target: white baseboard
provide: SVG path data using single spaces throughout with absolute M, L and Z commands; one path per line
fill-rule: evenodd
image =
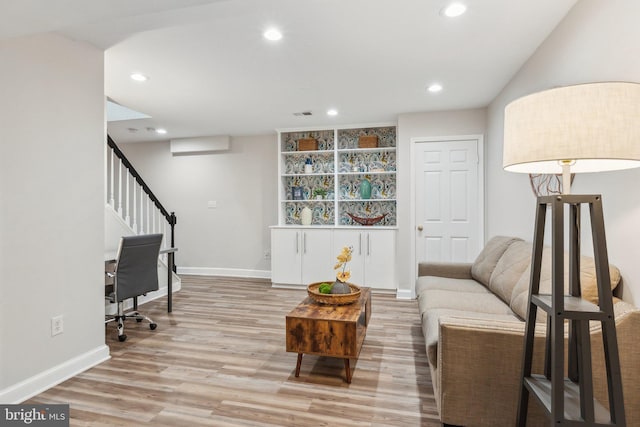
M 101 346 L 73 358 L 7 388 L 0 390 L 0 403 L 7 404 L 18 404 L 78 374 L 109 359 L 110 358 L 109 347 L 105 345 Z
M 263 270 L 235 269 L 231 268 L 218 268 L 196 267 L 177 267 L 177 274 L 188 275 L 215 276 L 240 277 L 270 279 L 271 275 L 271 271 Z
M 396 294 L 396 298 L 399 299 L 415 299 L 415 295 L 414 290 L 410 289 L 398 289 Z
M 289 284 L 273 283 L 272 281 L 272 288 L 289 289 L 294 289 L 305 290 L 306 292 L 307 285 L 303 284 Z

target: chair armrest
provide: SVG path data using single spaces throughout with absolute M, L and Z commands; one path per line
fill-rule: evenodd
M 431 276 L 464 279 L 472 279 L 471 270 L 472 263 L 444 263 L 422 262 L 418 264 L 418 276 Z

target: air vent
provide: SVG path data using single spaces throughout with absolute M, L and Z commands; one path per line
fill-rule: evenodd
M 218 136 L 196 137 L 188 138 L 170 139 L 170 152 L 175 155 L 200 153 L 204 154 L 223 151 L 228 151 L 230 148 L 230 135 L 220 135 Z
M 302 112 L 298 112 L 292 114 L 295 116 L 311 116 L 312 114 L 312 112 L 308 111 L 304 111 Z

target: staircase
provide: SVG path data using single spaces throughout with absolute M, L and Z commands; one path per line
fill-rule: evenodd
M 106 193 L 105 214 L 105 254 L 116 254 L 121 236 L 160 233 L 164 235 L 161 249 L 166 249 L 175 246 L 175 227 L 177 220 L 174 212 L 167 211 L 110 136 L 108 136 L 106 150 Z M 167 295 L 168 258 L 166 254 L 160 257 L 158 265 L 159 290 L 139 298 L 137 302 L 142 303 Z M 174 266 L 173 279 L 173 292 L 181 288 L 180 278 L 176 275 Z M 112 310 L 111 304 L 107 304 L 107 313 Z

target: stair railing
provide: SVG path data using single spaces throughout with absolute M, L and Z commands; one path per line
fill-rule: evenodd
M 175 246 L 175 227 L 177 220 L 175 212 L 168 212 L 110 136 L 107 136 L 107 203 L 132 230 L 136 234 L 142 234 L 163 233 L 165 237 L 163 241 L 163 249 Z M 174 264 L 174 273 L 176 269 Z

